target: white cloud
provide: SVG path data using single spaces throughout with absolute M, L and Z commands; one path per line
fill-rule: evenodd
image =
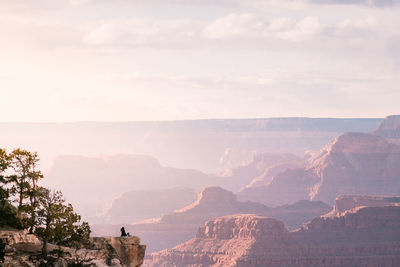
M 288 18 L 278 18 L 269 22 L 260 18 L 253 14 L 231 14 L 229 15 L 218 19 L 205 27 L 204 34 L 205 38 L 213 39 L 236 38 L 243 38 L 264 39 L 273 38 L 291 41 L 302 41 L 314 37 L 323 31 L 324 27 L 319 21 L 318 17 L 306 17 L 296 22 L 292 19 Z
M 115 21 L 95 26 L 84 35 L 82 40 L 84 44 L 91 45 L 124 45 L 133 46 L 148 45 L 152 46 L 177 44 L 187 42 L 196 37 L 198 30 L 198 26 L 196 22 L 188 20 L 161 21 L 153 20 L 128 20 L 124 21 Z
M 204 29 L 204 37 L 212 39 L 234 38 L 249 37 L 258 37 L 263 35 L 268 27 L 264 21 L 253 14 L 231 14 L 224 17 L 216 19 L 216 20 L 208 25 Z

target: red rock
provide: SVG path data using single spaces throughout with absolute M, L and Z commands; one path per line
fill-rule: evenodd
M 248 188 L 238 194 L 240 200 L 258 201 L 263 204 L 271 206 L 294 202 L 301 199 L 319 200 L 332 205 L 337 195 L 400 195 L 400 145 L 395 144 L 382 137 L 368 134 L 356 133 L 346 133 L 334 139 L 318 153 L 311 157 L 304 168 L 289 169 L 275 176 L 269 184 L 262 187 Z
M 365 207 L 357 208 L 338 217 L 330 218 L 316 218 L 303 229 L 291 232 L 287 231 L 282 222 L 273 219 L 252 215 L 239 215 L 223 217 L 208 222 L 200 228 L 196 237 L 171 249 L 154 253 L 147 257 L 144 266 L 152 267 L 159 266 L 238 266 L 245 267 L 270 266 L 400 266 L 400 206 L 388 206 L 384 207 Z

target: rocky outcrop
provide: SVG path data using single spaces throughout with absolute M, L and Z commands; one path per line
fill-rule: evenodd
M 198 227 L 208 221 L 221 216 L 246 213 L 247 214 L 256 214 L 282 220 L 289 229 L 294 229 L 318 216 L 325 214 L 331 210 L 331 207 L 321 202 L 301 201 L 288 205 L 272 208 L 266 206 L 258 203 L 246 202 L 241 202 L 237 200 L 236 195 L 231 192 L 218 187 L 209 187 L 202 190 L 199 194 L 197 201 L 181 210 L 165 215 L 160 219 L 154 222 L 144 223 L 133 225 L 124 225 L 128 231 L 137 235 L 141 236 L 143 241 L 148 245 L 148 251 L 153 252 L 172 247 L 188 240 L 195 234 Z M 119 229 L 118 225 L 94 225 L 92 228 L 95 234 L 112 232 Z
M 397 139 L 400 138 L 400 115 L 393 115 L 387 117 L 383 120 L 375 131 L 373 131 L 373 134 L 381 136 L 388 138 L 393 138 Z
M 346 212 L 358 207 L 373 207 L 396 206 L 400 206 L 400 197 L 390 196 L 373 196 L 351 195 L 343 195 L 336 198 L 335 203 L 333 210 L 323 217 L 330 217 L 339 216 Z
M 255 214 L 267 212 L 270 208 L 258 203 L 250 202 L 242 202 L 238 201 L 236 195 L 233 193 L 220 187 L 207 187 L 200 191 L 197 201 L 178 211 L 165 215 L 161 219 L 161 223 L 179 223 L 183 222 L 188 223 L 204 223 L 204 221 L 221 216 L 230 214 L 249 213 L 255 213 Z
M 356 133 L 346 133 L 336 138 L 316 154 L 309 158 L 305 167 L 287 170 L 275 176 L 268 185 L 244 190 L 238 194 L 240 200 L 260 201 L 264 204 L 272 206 L 296 201 L 300 199 L 320 200 L 331 205 L 338 195 L 396 195 L 400 194 L 400 145 L 395 144 L 382 137 L 368 134 Z
M 151 254 L 145 262 L 144 266 L 150 267 L 161 266 L 230 266 L 245 267 L 268 266 L 391 266 L 400 266 L 400 206 L 387 206 L 385 207 L 360 207 L 335 218 L 316 218 L 300 230 L 288 232 L 282 222 L 273 219 L 251 215 L 239 215 L 224 217 L 208 222 L 200 228 L 196 237 L 187 242 L 170 249 Z
M 263 240 L 265 247 L 273 251 L 277 251 L 284 247 L 291 246 L 289 233 L 285 228 L 282 222 L 272 219 L 251 215 L 238 215 L 219 218 L 213 221 L 207 222 L 204 226 L 199 229 L 195 238 L 170 250 L 165 250 L 151 255 L 150 260 L 146 261 L 145 266 L 220 266 L 237 266 L 237 263 L 243 261 L 253 250 L 255 244 L 261 239 Z
M 38 266 L 44 262 L 49 266 L 50 260 L 54 266 L 63 267 L 79 263 L 92 264 L 95 266 L 138 267 L 143 264 L 145 254 L 146 246 L 140 244 L 140 239 L 134 236 L 128 237 L 119 237 L 93 238 L 87 248 L 75 249 L 48 244 L 48 253 L 50 257 L 45 261 L 40 257 L 42 245 L 39 239 L 34 235 L 22 230 L 14 230 L 10 229 L 4 230 L 0 230 L 0 243 L 4 245 L 4 262 L 0 265 L 5 267 L 22 266 Z M 62 250 L 61 257 L 53 256 L 53 252 Z
M 93 245 L 92 249 L 100 251 L 104 251 L 108 253 L 102 257 L 108 263 L 112 262 L 113 259 L 117 259 L 121 262 L 122 266 L 133 267 L 138 267 L 142 265 L 144 260 L 146 245 L 141 245 L 139 237 L 131 236 L 129 237 L 99 237 L 93 238 Z

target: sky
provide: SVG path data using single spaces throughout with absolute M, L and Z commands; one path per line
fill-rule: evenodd
M 381 117 L 400 113 L 400 0 L 34 0 L 0 0 L 0 122 L 132 121 L 225 118 L 296 117 Z

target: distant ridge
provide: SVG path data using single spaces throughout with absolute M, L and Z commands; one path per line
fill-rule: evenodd
M 54 123 L 26 123 L 18 122 L 14 123 L 6 122 L 0 122 L 0 127 L 23 128 L 28 128 L 35 129 L 38 127 L 45 129 L 64 129 L 76 126 L 88 128 L 99 127 L 118 126 L 130 129 L 135 128 L 138 130 L 150 127 L 156 127 L 160 130 L 207 130 L 211 129 L 217 131 L 244 131 L 295 131 L 299 130 L 306 131 L 319 131 L 352 132 L 371 132 L 382 122 L 383 118 L 320 118 L 298 117 L 278 117 L 274 118 L 257 118 L 235 119 L 210 119 L 188 120 L 164 121 L 137 121 L 115 122 L 76 122 Z
M 382 121 L 378 127 L 373 133 L 373 134 L 388 138 L 396 138 L 396 139 L 400 138 L 400 115 L 394 115 L 386 117 L 383 121 Z

